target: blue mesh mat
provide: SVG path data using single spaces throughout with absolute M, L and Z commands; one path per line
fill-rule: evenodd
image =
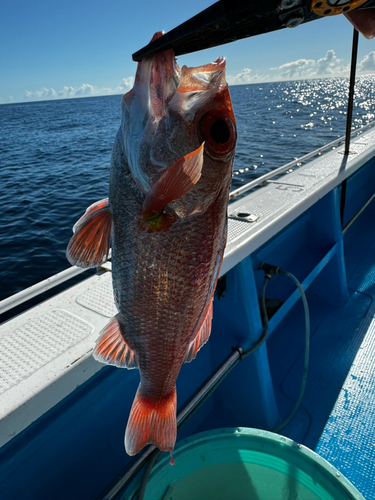
M 317 446 L 316 451 L 341 471 L 364 495 L 368 500 L 375 499 L 375 317 L 375 231 L 369 231 L 369 228 L 374 228 L 374 213 L 363 214 L 354 232 L 349 235 L 346 247 L 348 285 L 372 301 L 365 321 L 361 323 L 358 334 L 362 336 L 365 329 L 365 335 L 334 407 Z
M 375 300 L 375 229 L 372 233 L 369 228 L 374 227 L 374 213 L 365 212 L 345 237 L 345 254 L 347 265 L 347 276 L 350 294 L 348 303 L 343 307 L 330 307 L 314 301 L 314 297 L 308 297 L 312 320 L 311 337 L 311 354 L 307 385 L 301 406 L 293 420 L 281 433 L 313 449 L 343 473 L 368 500 L 375 500 Z M 304 340 L 303 312 L 300 304 L 294 309 L 294 318 L 279 330 L 275 336 L 269 339 L 269 355 L 279 408 L 283 417 L 288 415 L 299 393 L 303 368 Z

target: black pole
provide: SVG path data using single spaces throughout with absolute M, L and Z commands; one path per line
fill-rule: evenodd
M 344 154 L 347 155 L 349 154 L 350 139 L 352 120 L 352 116 L 354 95 L 354 91 L 356 71 L 357 58 L 358 42 L 358 32 L 354 27 L 353 32 L 352 52 L 351 61 L 351 67 L 349 89 L 349 94 L 347 114 L 346 129 L 345 151 Z
M 358 44 L 358 31 L 353 27 L 353 38 L 352 47 L 351 66 L 350 75 L 348 104 L 347 113 L 346 127 L 345 148 L 344 155 L 348 156 L 350 148 L 350 140 L 352 120 L 352 116 L 354 96 L 354 91 L 356 71 L 357 58 Z M 342 182 L 341 189 L 341 195 L 340 210 L 341 224 L 343 227 L 344 214 L 346 197 L 347 179 Z

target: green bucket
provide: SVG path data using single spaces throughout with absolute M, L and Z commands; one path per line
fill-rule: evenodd
M 267 431 L 245 428 L 225 428 L 197 434 L 178 443 L 174 452 L 175 465 L 171 466 L 169 455 L 156 464 L 149 478 L 144 499 L 149 500 L 365 500 L 355 487 L 332 466 L 311 450 L 289 439 Z M 139 474 L 128 488 L 122 499 L 136 500 L 141 478 Z

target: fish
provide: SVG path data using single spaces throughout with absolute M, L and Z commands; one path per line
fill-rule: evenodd
M 95 267 L 106 261 L 111 244 L 112 252 L 112 275 L 114 298 L 118 313 L 100 333 L 92 356 L 100 362 L 128 369 L 139 368 L 140 382 L 130 412 L 125 434 L 125 450 L 130 456 L 139 453 L 146 444 L 153 444 L 162 451 L 173 451 L 177 434 L 176 413 L 177 403 L 176 380 L 183 363 L 192 361 L 210 336 L 214 293 L 223 257 L 227 234 L 227 208 L 237 134 L 234 113 L 225 76 L 225 58 L 219 58 L 214 62 L 198 67 L 178 66 L 172 48 L 139 61 L 133 88 L 123 96 L 121 123 L 112 151 L 108 198 L 92 204 L 75 225 L 66 255 L 70 263 L 82 267 Z M 152 40 L 164 35 L 157 32 Z

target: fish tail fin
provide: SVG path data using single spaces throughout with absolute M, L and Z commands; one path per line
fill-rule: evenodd
M 176 393 L 176 388 L 165 397 L 154 402 L 141 394 L 141 386 L 139 386 L 131 410 L 125 434 L 125 446 L 126 452 L 130 455 L 134 455 L 141 451 L 143 447 L 150 443 L 154 444 L 158 448 L 163 451 L 168 451 L 172 452 L 175 444 L 177 431 L 176 412 L 176 404 L 177 400 Z

